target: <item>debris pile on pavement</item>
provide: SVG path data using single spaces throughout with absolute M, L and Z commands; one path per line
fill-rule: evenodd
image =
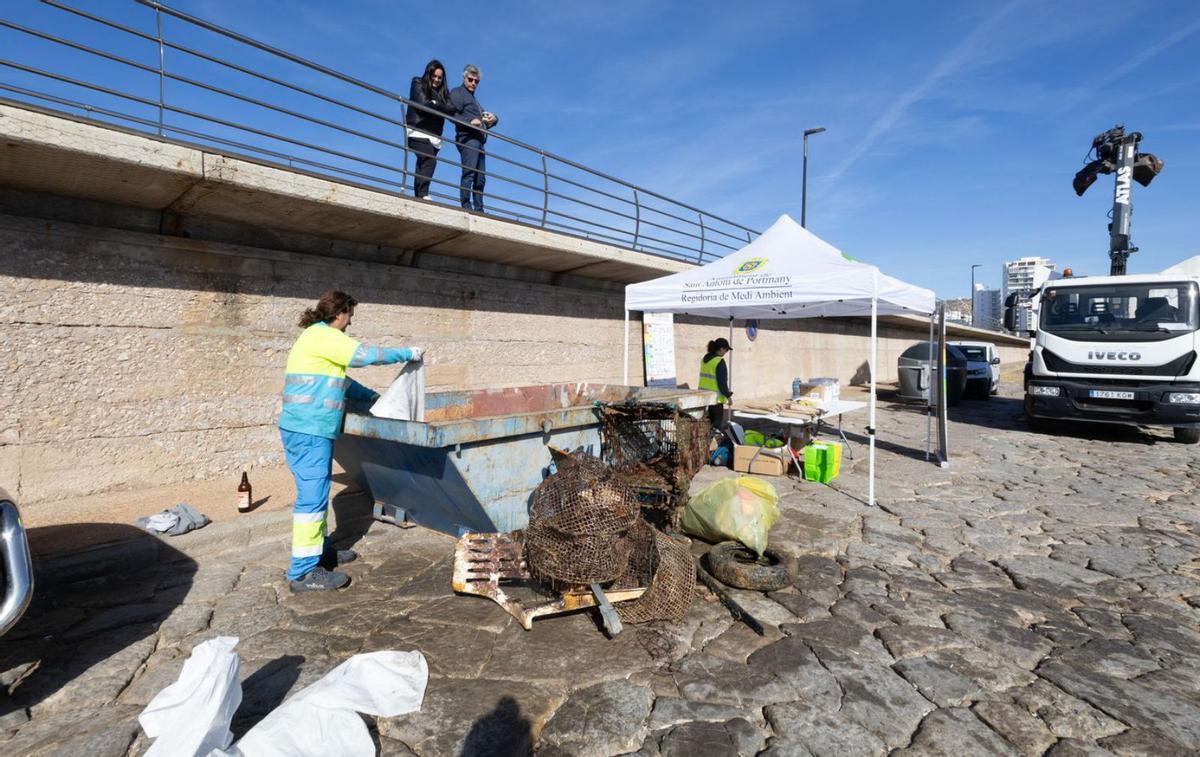
M 706 418 L 693 418 L 669 403 L 598 403 L 596 410 L 601 422 L 602 458 L 605 463 L 622 474 L 637 491 L 650 518 L 669 530 L 677 530 L 679 515 L 686 504 L 691 480 L 708 460 L 711 426 Z
M 669 404 L 628 402 L 619 404 L 596 403 L 603 443 L 600 458 L 552 449 L 555 469 L 533 492 L 527 531 L 507 534 L 467 534 L 456 546 L 453 586 L 458 592 L 489 597 L 530 629 L 534 618 L 597 606 L 610 637 L 621 633 L 621 623 L 682 620 L 694 598 L 698 572 L 735 616 L 761 632 L 759 623 L 719 589 L 713 576 L 733 576 L 733 585 L 767 592 L 795 579 L 794 561 L 766 549 L 767 532 L 778 517 L 777 494 L 764 480 L 741 476 L 706 487 L 689 504 L 686 491 L 707 457 L 711 427 L 706 419 L 693 419 Z M 689 532 L 713 542 L 731 539 L 710 560 L 711 575 L 694 558 L 691 542 L 679 532 L 681 519 Z
M 613 471 L 596 461 L 578 460 L 545 479 L 533 493 L 529 524 L 525 538 L 526 555 L 531 574 L 550 583 L 577 584 L 606 583 L 613 581 L 624 572 L 629 561 L 630 543 L 627 534 L 638 516 L 638 500 L 632 489 Z
M 626 571 L 614 584 L 614 588 L 647 586 L 645 593 L 633 600 L 615 605 L 617 612 L 623 621 L 634 624 L 656 620 L 678 621 L 684 617 L 692 601 L 696 579 L 696 566 L 687 541 L 675 539 L 663 533 L 644 521 L 639 521 L 630 532 L 631 549 Z
M 608 466 L 599 459 L 559 454 L 558 470 L 546 479 L 534 493 L 528 529 L 525 534 L 525 557 L 533 576 L 544 581 L 549 589 L 568 593 L 589 586 L 604 614 L 612 604 L 619 619 L 632 623 L 681 619 L 691 604 L 695 580 L 695 563 L 686 540 L 674 540 L 640 517 L 639 500 L 624 471 Z M 604 620 L 611 634 L 619 633 L 619 627 L 610 616 Z

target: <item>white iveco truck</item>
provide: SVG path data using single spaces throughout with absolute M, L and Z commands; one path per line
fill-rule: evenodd
M 1116 174 L 1110 240 L 1111 275 L 1102 277 L 1064 278 L 1046 282 L 1032 300 L 1037 319 L 1033 347 L 1026 370 L 1025 414 L 1031 426 L 1048 425 L 1050 420 L 1074 420 L 1173 428 L 1176 440 L 1186 443 L 1200 443 L 1200 277 L 1192 271 L 1125 276 L 1126 260 L 1137 248 L 1131 245 L 1130 230 L 1132 180 L 1146 186 L 1162 168 L 1162 161 L 1152 155 L 1135 152 L 1142 135 L 1119 126 L 1093 139 L 1096 158 L 1076 175 L 1074 185 L 1080 196 L 1101 172 Z M 1013 329 L 1015 301 L 1008 301 L 1005 313 L 1005 327 Z
M 1037 325 L 1026 382 L 1025 412 L 1032 425 L 1052 419 L 1173 427 L 1176 440 L 1188 443 L 1200 442 L 1200 282 L 1197 278 L 1155 274 L 1062 279 L 1045 282 L 1036 301 Z

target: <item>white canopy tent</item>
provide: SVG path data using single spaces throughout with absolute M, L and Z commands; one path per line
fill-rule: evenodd
M 883 274 L 874 266 L 856 261 L 803 228 L 784 214 L 763 234 L 740 250 L 707 265 L 626 287 L 624 381 L 629 381 L 629 311 L 666 312 L 732 319 L 772 319 L 832 316 L 869 316 L 871 320 L 869 362 L 871 389 L 869 404 L 869 503 L 874 505 L 877 335 L 878 315 L 914 314 L 931 315 L 935 307 L 935 293 Z
M 1200 255 L 1196 255 L 1167 268 L 1162 271 L 1163 274 L 1178 276 L 1195 277 L 1200 277 Z

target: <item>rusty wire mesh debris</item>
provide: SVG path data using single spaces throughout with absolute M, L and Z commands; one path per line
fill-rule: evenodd
M 679 411 L 675 405 L 660 403 L 626 403 L 622 404 L 602 404 L 597 407 L 603 440 L 602 459 L 624 477 L 628 484 L 636 490 L 646 511 L 663 513 L 666 518 L 654 518 L 658 523 L 671 528 L 677 527 L 678 513 L 687 503 L 687 492 L 693 477 L 707 459 L 711 428 L 707 418 L 697 419 Z
M 627 570 L 614 584 L 614 589 L 623 589 L 641 586 L 649 587 L 639 598 L 615 606 L 622 620 L 631 623 L 639 623 L 657 620 L 679 621 L 683 618 L 692 602 L 696 580 L 695 562 L 687 542 L 674 539 L 659 531 L 644 521 L 639 521 L 629 532 L 631 547 Z
M 545 479 L 534 492 L 525 542 L 526 558 L 531 574 L 539 579 L 564 584 L 609 583 L 624 573 L 629 560 L 630 544 L 626 534 L 636 521 L 639 511 L 639 502 L 635 493 L 620 477 L 598 460 L 582 458 Z
M 524 533 L 518 531 L 508 533 L 464 534 L 456 545 L 452 586 L 456 592 L 490 598 L 519 621 L 526 630 L 531 630 L 534 619 L 597 606 L 599 599 L 589 590 L 580 586 L 558 591 L 531 577 L 524 556 Z M 614 605 L 637 598 L 644 592 L 644 587 L 631 587 L 621 589 L 611 588 L 605 594 Z

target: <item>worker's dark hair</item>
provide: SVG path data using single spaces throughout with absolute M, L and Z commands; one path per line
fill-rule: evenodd
M 344 292 L 336 290 L 328 290 L 322 294 L 315 307 L 306 309 L 300 319 L 298 325 L 305 328 L 319 322 L 328 323 L 344 312 L 352 311 L 358 303 L 353 297 Z
M 446 80 L 445 67 L 438 59 L 432 59 L 427 64 L 421 79 L 421 83 L 422 89 L 426 97 L 431 99 L 436 98 L 443 101 L 448 100 L 448 96 Z M 434 89 L 432 82 L 432 75 L 437 69 L 441 69 L 443 73 L 443 80 L 440 88 Z
M 715 354 L 720 348 L 733 349 L 728 341 L 728 340 L 722 337 L 709 341 L 707 345 L 707 354 Z

